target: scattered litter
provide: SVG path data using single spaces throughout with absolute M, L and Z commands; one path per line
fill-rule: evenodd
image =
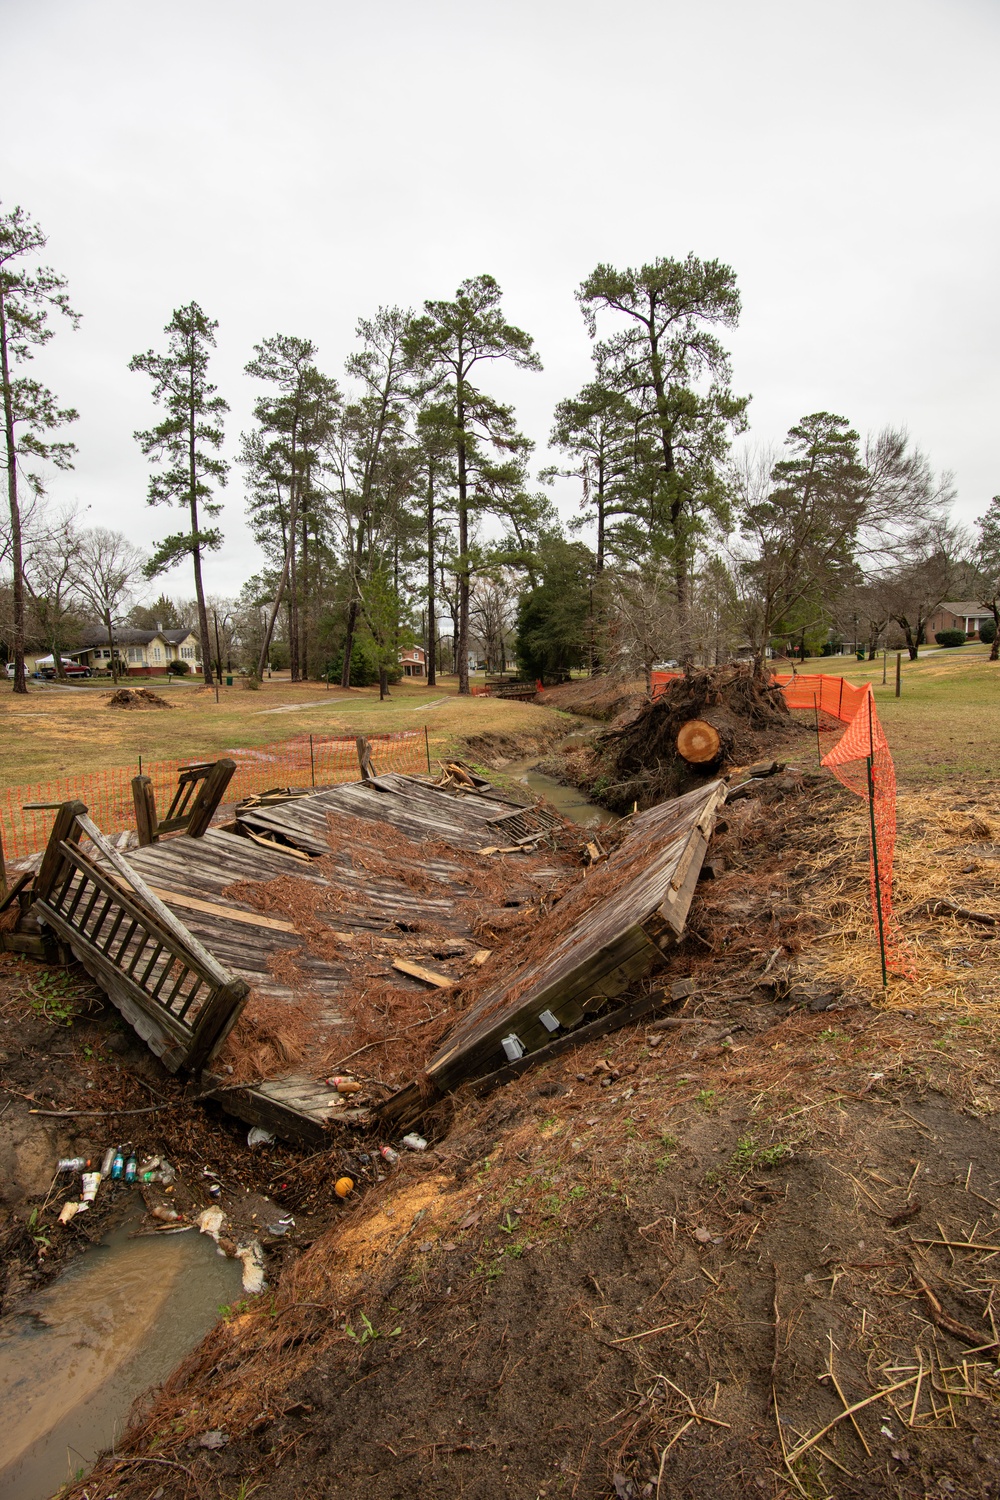
M 244 1291 L 251 1295 L 256 1295 L 264 1289 L 264 1257 L 260 1244 L 255 1240 L 248 1245 L 237 1249 L 236 1256 L 243 1264 L 242 1282 Z
M 269 1145 L 274 1144 L 276 1138 L 274 1134 L 260 1127 L 254 1126 L 248 1133 L 247 1140 L 248 1146 L 253 1147 L 260 1145 Z
M 713 1237 L 709 1231 L 703 1227 L 698 1226 L 694 1231 L 694 1237 L 699 1243 L 706 1244 L 711 1243 Z
M 354 1189 L 355 1184 L 352 1178 L 345 1176 L 338 1179 L 335 1185 L 335 1194 L 342 1199 L 346 1198 Z
M 83 1157 L 61 1158 L 57 1164 L 57 1172 L 73 1172 L 82 1171 L 89 1167 L 90 1163 L 88 1159 Z
M 421 1152 L 427 1149 L 428 1141 L 416 1133 L 409 1133 L 403 1137 L 402 1142 L 403 1146 L 412 1151 Z
M 82 1174 L 82 1197 L 84 1204 L 92 1203 L 95 1199 L 101 1179 L 101 1172 L 87 1171 Z
M 63 1224 L 67 1223 L 80 1212 L 84 1211 L 89 1207 L 89 1203 L 72 1201 L 67 1201 L 63 1206 L 59 1215 L 59 1223 Z
M 274 1236 L 283 1236 L 296 1226 L 294 1216 L 288 1215 L 283 1217 L 273 1224 L 267 1226 L 269 1233 Z
M 177 1210 L 171 1207 L 162 1205 L 157 1205 L 151 1211 L 152 1217 L 164 1222 L 173 1222 L 178 1220 L 182 1217 Z
M 200 1232 L 208 1235 L 218 1244 L 225 1222 L 225 1212 L 217 1206 L 211 1206 L 200 1213 L 196 1221 Z
M 388 1165 L 396 1165 L 399 1160 L 399 1153 L 389 1146 L 381 1146 L 379 1149 L 379 1154 Z

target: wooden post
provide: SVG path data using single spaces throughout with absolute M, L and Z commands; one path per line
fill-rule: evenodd
M 2 833 L 2 829 L 0 829 L 0 901 L 7 895 L 7 880 L 4 855 Z
M 371 760 L 371 750 L 368 740 L 363 736 L 356 736 L 356 742 L 361 778 L 366 781 L 372 779 L 373 771 Z
M 203 781 L 188 823 L 187 834 L 194 839 L 200 837 L 206 832 L 228 786 L 236 770 L 236 764 L 232 759 L 224 758 L 216 762 Z
M 430 753 L 429 750 L 429 739 L 427 726 L 425 722 L 425 745 L 428 777 L 432 774 Z
M 135 811 L 137 832 L 140 848 L 154 844 L 158 837 L 158 829 L 155 796 L 151 780 L 148 776 L 137 775 L 131 783 Z
M 66 863 L 61 847 L 63 841 L 78 843 L 82 832 L 77 818 L 87 813 L 87 805 L 80 801 L 68 801 L 61 804 L 57 813 L 36 881 L 36 895 L 42 899 L 47 899 L 59 881 Z
M 898 699 L 901 695 L 901 653 L 897 652 L 896 657 L 895 695 Z

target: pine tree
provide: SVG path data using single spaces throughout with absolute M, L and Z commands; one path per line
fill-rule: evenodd
M 204 684 L 212 684 L 211 654 L 202 573 L 202 552 L 220 548 L 223 536 L 217 527 L 202 528 L 201 516 L 216 517 L 221 511 L 221 503 L 214 499 L 210 480 L 222 487 L 226 483 L 229 465 L 217 455 L 223 441 L 222 417 L 230 408 L 208 379 L 209 351 L 215 347 L 217 322 L 208 319 L 196 301 L 175 310 L 164 330 L 169 340 L 165 355 L 150 350 L 131 359 L 128 369 L 148 375 L 153 383 L 153 400 L 167 409 L 165 419 L 152 429 L 134 433 L 145 456 L 164 461 L 165 467 L 149 477 L 148 504 L 175 504 L 188 507 L 189 530 L 165 537 L 156 546 L 147 566 L 147 577 L 156 577 L 190 554 L 193 564 Z
M 469 596 L 472 565 L 470 523 L 474 512 L 493 508 L 498 495 L 515 477 L 509 466 L 530 451 L 530 442 L 517 431 L 512 408 L 495 401 L 475 383 L 478 365 L 504 360 L 522 369 L 541 370 L 541 364 L 528 333 L 506 322 L 501 307 L 501 290 L 492 276 L 484 275 L 462 282 L 453 301 L 426 301 L 423 316 L 414 320 L 405 347 L 413 365 L 425 376 L 434 400 L 448 404 L 451 433 L 450 447 L 456 462 L 456 507 L 458 522 L 458 579 L 457 660 L 460 694 L 468 694 Z
M 21 261 L 43 250 L 48 240 L 39 227 L 19 206 L 0 216 L 0 379 L 2 383 L 5 451 L 11 536 L 13 628 L 12 641 L 15 664 L 14 693 L 27 693 L 24 659 L 25 639 L 25 595 L 23 565 L 22 510 L 18 481 L 20 464 L 27 460 L 47 461 L 63 469 L 71 468 L 75 445 L 54 439 L 50 434 L 78 416 L 73 408 L 59 408 L 52 392 L 37 381 L 14 372 L 33 357 L 33 350 L 49 341 L 55 332 L 47 325 L 50 311 L 59 311 L 76 327 L 80 317 L 69 307 L 65 279 L 46 266 L 29 270 Z M 27 485 L 37 496 L 44 486 L 37 472 L 26 472 Z

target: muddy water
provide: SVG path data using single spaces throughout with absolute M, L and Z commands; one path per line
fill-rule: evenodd
M 32 1298 L 22 1309 L 0 1321 L 0 1500 L 45 1500 L 69 1479 L 86 1470 L 101 1450 L 109 1448 L 124 1429 L 132 1402 L 146 1389 L 159 1383 L 217 1320 L 220 1306 L 241 1297 L 241 1264 L 218 1255 L 214 1243 L 195 1232 L 131 1239 L 138 1217 L 77 1260 L 58 1280 Z
M 536 796 L 542 796 L 564 817 L 585 827 L 600 827 L 617 821 L 616 815 L 608 810 L 588 801 L 578 789 L 561 783 L 535 769 L 537 761 L 526 761 L 522 763 L 512 763 L 504 768 L 505 774 L 521 782 Z

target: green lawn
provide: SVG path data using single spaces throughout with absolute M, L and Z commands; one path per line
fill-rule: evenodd
M 901 666 L 901 697 L 895 698 L 895 654 L 889 654 L 884 687 L 882 658 L 873 664 L 846 657 L 809 659 L 801 666 L 804 672 L 826 672 L 857 684 L 872 682 L 879 715 L 889 740 L 900 782 L 963 780 L 980 781 L 996 776 L 997 747 L 1000 743 L 1000 662 L 989 663 L 989 647 L 978 643 L 953 649 L 922 651 L 919 661 L 911 663 L 904 653 Z
M 218 705 L 213 690 L 187 684 L 165 686 L 157 681 L 131 681 L 131 687 L 147 686 L 174 705 L 169 711 L 109 709 L 110 683 L 93 683 L 68 691 L 32 683 L 27 697 L 16 697 L 8 684 L 0 682 L 0 787 L 35 784 L 59 775 L 70 776 L 106 767 L 135 766 L 161 760 L 193 760 L 225 754 L 226 750 L 279 742 L 305 734 L 326 735 L 373 734 L 427 728 L 431 757 L 443 755 L 462 738 L 475 735 L 551 734 L 554 728 L 571 725 L 568 716 L 540 706 L 480 698 L 458 699 L 456 679 L 447 677 L 437 689 L 405 681 L 393 687 L 390 699 L 380 704 L 377 689 L 327 689 L 324 683 L 291 684 L 287 679 L 273 679 L 253 693 L 240 686 L 221 688 Z

